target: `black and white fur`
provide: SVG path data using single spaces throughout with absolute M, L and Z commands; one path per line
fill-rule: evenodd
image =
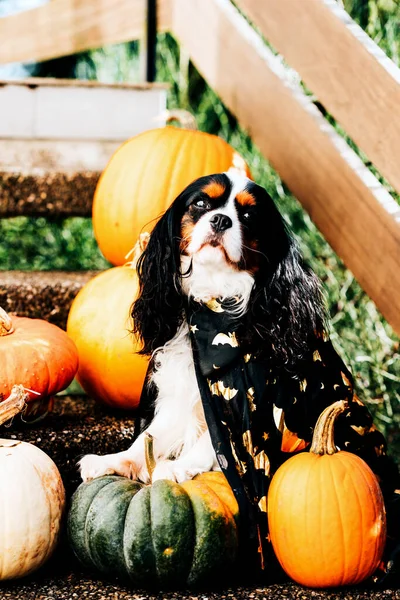
M 265 190 L 241 174 L 230 172 L 201 178 L 187 186 L 157 223 L 138 265 L 140 292 L 132 311 L 136 333 L 143 343 L 142 353 L 151 356 L 152 364 L 151 384 L 156 390 L 154 417 L 146 429 L 153 437 L 157 464 L 152 476 L 153 481 L 165 478 L 181 482 L 202 472 L 219 469 L 205 419 L 195 373 L 187 323 L 184 317 L 185 298 L 192 297 L 203 301 L 236 297 L 240 299 L 235 309 L 238 318 L 242 319 L 245 343 L 265 353 L 279 368 L 289 370 L 294 377 L 307 351 L 309 338 L 324 330 L 324 312 L 318 280 L 303 264 L 297 248 L 272 200 Z M 109 473 L 115 473 L 147 482 L 148 475 L 145 464 L 142 432 L 131 447 L 122 452 L 102 456 L 88 455 L 80 460 L 80 470 L 84 481 Z

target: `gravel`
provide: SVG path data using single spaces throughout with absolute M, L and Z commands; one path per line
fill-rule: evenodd
M 47 272 L 43 271 L 39 272 L 3 271 L 0 275 L 0 306 L 10 313 L 14 313 L 24 317 L 39 318 L 46 320 L 65 329 L 70 308 L 73 300 L 80 290 L 97 272 L 93 271 L 79 272 Z
M 18 172 L 0 172 L 0 216 L 51 216 L 55 217 L 86 216 L 91 216 L 92 202 L 95 189 L 100 176 L 99 172 L 86 171 L 68 174 L 61 172 L 51 172 L 32 174 L 26 174 Z

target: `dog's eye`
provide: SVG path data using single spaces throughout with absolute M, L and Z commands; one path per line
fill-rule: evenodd
M 205 210 L 207 210 L 211 208 L 211 204 L 204 199 L 198 199 L 193 203 L 195 207 Z
M 248 222 L 252 219 L 252 213 L 248 211 L 246 211 L 242 216 L 243 221 Z

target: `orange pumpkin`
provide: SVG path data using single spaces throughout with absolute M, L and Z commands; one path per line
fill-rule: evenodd
M 72 303 L 67 324 L 67 332 L 77 345 L 79 356 L 79 367 L 77 378 L 80 384 L 89 395 L 105 403 L 118 408 L 133 409 L 137 407 L 147 368 L 148 360 L 136 354 L 137 344 L 131 332 L 133 326 L 130 314 L 131 305 L 137 294 L 138 288 L 138 280 L 136 269 L 128 265 L 107 270 L 97 275 L 82 288 Z
M 316 426 L 310 452 L 300 454 L 291 458 L 278 469 L 272 480 L 268 497 L 268 516 L 271 541 L 278 560 L 288 575 L 297 582 L 307 587 L 320 588 L 356 584 L 371 576 L 380 563 L 386 540 L 386 520 L 383 498 L 377 479 L 367 464 L 356 455 L 336 449 L 333 436 L 334 419 L 348 406 L 343 400 L 330 406 L 322 413 Z
M 78 367 L 78 354 L 74 342 L 60 328 L 43 320 L 8 315 L 4 310 L 0 308 L 0 400 L 8 397 L 14 384 L 19 384 L 32 391 L 28 391 L 28 403 L 32 404 L 41 403 L 44 407 L 49 398 L 67 387 L 74 377 Z
M 203 132 L 184 129 L 168 126 L 168 127 L 147 131 L 129 140 L 116 151 L 109 162 L 98 183 L 93 202 L 93 222 L 95 237 L 104 256 L 114 265 L 124 265 L 127 254 L 134 244 L 143 228 L 151 229 L 157 219 L 187 185 L 199 177 L 228 170 L 232 166 L 240 168 L 250 177 L 249 171 L 244 161 L 228 143 L 218 137 Z

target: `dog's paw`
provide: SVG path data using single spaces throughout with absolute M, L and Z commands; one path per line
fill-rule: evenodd
M 152 482 L 163 479 L 171 480 L 178 483 L 182 483 L 187 480 L 193 479 L 198 474 L 204 472 L 204 469 L 194 466 L 190 467 L 178 459 L 176 460 L 166 460 L 158 462 L 152 474 Z
M 85 482 L 98 477 L 111 474 L 120 475 L 132 479 L 136 478 L 136 471 L 135 466 L 130 460 L 114 455 L 106 455 L 102 456 L 91 454 L 83 457 L 78 463 L 79 468 L 82 480 Z

